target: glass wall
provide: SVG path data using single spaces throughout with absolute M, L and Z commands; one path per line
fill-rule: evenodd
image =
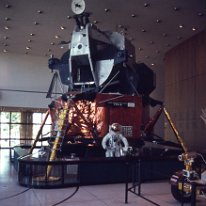
M 39 131 L 41 125 L 45 117 L 46 113 L 33 113 L 32 118 L 32 144 L 33 142 L 36 138 Z M 51 135 L 51 121 L 50 117 L 48 117 L 43 128 L 40 138 L 44 138 L 52 136 Z M 37 146 L 44 146 L 48 145 L 47 141 L 43 141 L 41 142 L 37 142 Z
M 21 124 L 20 126 L 21 120 L 21 113 L 19 112 L 0 112 L 0 148 L 9 148 L 14 146 L 18 144 L 20 144 L 20 130 Z
M 9 111 L 9 109 L 5 110 L 4 111 L 0 110 L 0 149 L 10 149 L 18 145 L 29 145 L 33 144 L 42 123 L 45 117 L 45 111 L 42 111 L 38 112 L 30 110 L 22 111 Z M 51 121 L 50 117 L 48 117 L 46 122 L 40 135 L 40 138 L 48 137 L 50 136 L 51 126 Z M 37 146 L 48 145 L 47 141 L 43 141 L 39 143 L 38 142 Z

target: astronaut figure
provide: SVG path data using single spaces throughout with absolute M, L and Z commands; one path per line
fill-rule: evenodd
M 109 129 L 109 133 L 107 133 L 104 137 L 102 141 L 102 146 L 106 151 L 105 156 L 108 157 L 116 157 L 125 156 L 128 150 L 128 142 L 126 138 L 121 134 L 121 125 L 117 123 L 113 123 Z

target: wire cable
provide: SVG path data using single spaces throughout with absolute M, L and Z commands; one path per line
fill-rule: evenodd
M 79 189 L 79 186 L 77 186 L 74 192 L 70 195 L 64 199 L 52 205 L 52 206 L 56 206 L 64 202 L 72 197 L 76 194 Z
M 0 198 L 0 202 L 1 201 L 15 197 L 20 195 L 30 190 L 32 188 L 28 188 L 28 189 L 22 191 L 13 195 L 2 198 Z
M 206 161 L 203 156 L 202 154 L 198 153 L 196 154 L 199 155 L 202 159 L 206 166 Z

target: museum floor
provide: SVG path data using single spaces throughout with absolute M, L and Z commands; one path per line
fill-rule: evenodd
M 0 205 L 3 206 L 53 206 L 57 203 L 66 198 L 70 196 L 77 189 L 73 187 L 61 189 L 28 189 L 24 187 L 18 185 L 17 177 L 17 173 L 13 166 L 9 161 L 8 151 L 4 150 L 0 150 Z M 125 192 L 125 184 L 105 184 L 103 185 L 99 185 L 81 186 L 75 195 L 59 205 L 62 206 L 81 206 L 85 205 L 94 206 L 119 206 L 123 205 L 136 206 L 149 206 L 153 204 L 129 192 L 128 204 L 124 204 Z M 159 205 L 164 206 L 177 206 L 181 204 L 176 201 L 172 196 L 170 192 L 170 185 L 168 181 L 160 181 L 162 182 L 144 183 L 142 185 L 142 195 L 151 200 Z M 206 205 L 206 197 L 198 197 L 197 206 L 201 206 Z M 188 206 L 191 204 L 184 204 L 184 206 Z M 11 196 L 13 198 L 6 198 Z

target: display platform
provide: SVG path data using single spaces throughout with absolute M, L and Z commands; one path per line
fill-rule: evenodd
M 172 174 L 176 171 L 183 168 L 183 164 L 177 160 L 177 155 L 171 155 L 167 156 L 161 155 L 162 151 L 155 152 L 145 150 L 140 156 L 133 156 L 110 158 L 104 157 L 104 152 L 101 148 L 95 147 L 85 149 L 84 156 L 77 156 L 78 153 L 70 153 L 70 155 L 60 156 L 54 161 L 48 161 L 47 155 L 41 154 L 38 152 L 34 152 L 34 155 L 17 156 L 22 153 L 21 148 L 17 148 L 14 148 L 16 160 L 13 162 L 18 162 L 18 173 L 18 180 L 20 185 L 38 188 L 47 188 L 66 187 L 76 185 L 104 184 L 117 183 L 122 183 L 126 181 L 126 177 L 130 182 L 134 175 L 134 170 L 129 170 L 128 177 L 126 174 L 125 164 L 134 165 L 139 160 L 141 160 L 141 175 L 142 181 L 149 181 L 163 179 L 169 179 Z M 25 153 L 28 148 L 22 148 Z
M 114 167 L 115 166 L 119 167 L 121 164 L 121 169 L 123 169 L 124 177 L 122 180 L 126 181 L 128 178 L 127 170 L 129 165 L 137 162 L 138 158 L 137 157 L 133 158 L 129 157 L 107 158 L 103 157 L 91 158 L 80 158 L 76 157 L 68 158 L 62 158 L 55 161 L 47 161 L 47 157 L 41 158 L 36 158 L 29 155 L 21 158 L 19 158 L 19 165 L 18 178 L 19 184 L 24 186 L 36 188 L 48 188 L 65 187 L 77 185 L 82 185 L 81 178 L 82 180 L 81 174 L 87 172 L 85 173 L 90 173 L 90 171 L 85 171 L 82 166 L 88 165 L 104 165 L 108 167 L 110 166 Z M 98 176 L 98 169 L 97 174 Z

